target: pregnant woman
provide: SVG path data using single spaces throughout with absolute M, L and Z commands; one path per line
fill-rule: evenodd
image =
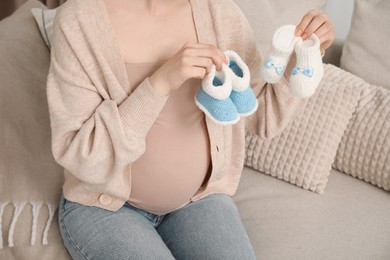
M 60 231 L 66 247 L 73 259 L 255 259 L 255 255 L 237 209 L 231 197 L 237 189 L 244 161 L 245 130 L 253 131 L 264 138 L 270 138 L 281 132 L 305 101 L 290 94 L 287 78 L 273 84 L 266 83 L 260 76 L 259 70 L 264 61 L 259 55 L 251 28 L 243 14 L 232 0 L 68 0 L 59 10 L 54 22 L 50 70 L 48 75 L 47 90 L 52 133 L 52 152 L 57 162 L 64 167 L 65 181 L 60 203 L 59 218 Z M 209 119 L 195 103 L 194 98 L 203 78 L 215 67 L 218 72 L 228 64 L 225 50 L 232 50 L 239 54 L 251 72 L 250 84 L 259 105 L 253 115 L 234 124 L 222 126 Z M 334 37 L 333 25 L 319 10 L 313 10 L 307 14 L 297 26 L 296 36 L 305 39 L 314 33 L 320 38 L 322 51 L 330 46 Z

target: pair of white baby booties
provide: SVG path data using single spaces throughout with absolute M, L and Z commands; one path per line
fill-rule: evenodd
M 276 30 L 273 36 L 271 48 L 266 56 L 265 62 L 261 68 L 261 77 L 266 81 L 270 83 L 277 83 L 282 77 L 293 53 L 295 50 L 296 56 L 296 62 L 295 66 L 292 70 L 289 80 L 290 91 L 292 95 L 301 98 L 307 98 L 313 95 L 323 76 L 324 72 L 320 47 L 320 39 L 313 33 L 308 39 L 304 40 L 300 37 L 295 36 L 295 32 L 296 26 L 292 25 L 285 25 Z

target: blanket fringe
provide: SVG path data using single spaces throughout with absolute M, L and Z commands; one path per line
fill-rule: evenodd
M 30 240 L 31 245 L 34 245 L 36 240 L 36 234 L 37 224 L 38 220 L 39 212 L 43 204 L 43 202 L 39 202 L 33 201 L 35 202 L 30 202 L 30 203 L 32 206 L 33 222 L 32 225 L 31 242 Z
M 4 248 L 3 247 L 3 241 L 2 226 L 2 218 L 5 206 L 10 202 L 0 202 L 0 249 Z
M 47 240 L 48 234 L 48 232 L 56 210 L 58 205 L 56 204 L 47 204 L 49 211 L 49 217 L 45 228 L 43 237 L 42 242 L 43 245 L 47 245 L 48 243 L 48 238 Z
M 36 245 L 37 235 L 38 223 L 39 217 L 44 217 L 40 213 L 43 206 L 47 206 L 49 215 L 43 232 L 42 243 L 44 245 L 48 245 L 48 236 L 50 228 L 54 218 L 55 213 L 58 207 L 58 205 L 54 203 L 45 203 L 42 201 L 31 201 L 29 202 L 26 201 L 22 202 L 12 202 L 14 208 L 13 215 L 11 223 L 9 227 L 8 238 L 8 247 L 14 247 L 14 234 L 18 219 L 21 214 L 27 203 L 31 204 L 32 208 L 32 218 L 31 237 L 30 242 L 31 246 Z M 11 203 L 10 201 L 0 201 L 0 250 L 4 247 L 2 222 L 6 206 Z
M 14 215 L 11 223 L 9 232 L 8 241 L 9 247 L 13 247 L 14 245 L 13 240 L 13 236 L 17 220 L 20 215 L 26 204 L 26 202 L 21 202 L 19 203 L 13 203 L 15 209 L 14 211 Z

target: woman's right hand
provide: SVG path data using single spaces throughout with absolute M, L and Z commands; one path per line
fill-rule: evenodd
M 223 63 L 227 64 L 227 59 L 223 52 L 215 46 L 209 44 L 193 43 L 186 43 L 174 56 L 167 61 L 156 71 L 149 77 L 149 81 L 152 86 L 159 94 L 167 96 L 172 91 L 177 89 L 187 80 L 191 78 L 203 79 L 211 69 L 213 63 L 218 71 L 221 69 Z

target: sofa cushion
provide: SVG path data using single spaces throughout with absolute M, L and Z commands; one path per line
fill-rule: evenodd
M 261 139 L 256 135 L 248 132 L 246 136 L 246 154 L 245 165 L 305 189 L 320 193 L 325 191 L 327 180 L 338 146 L 358 103 L 362 91 L 368 84 L 359 78 L 332 65 L 325 65 L 325 71 L 324 76 L 315 94 L 309 98 L 303 112 L 293 118 L 281 134 L 270 140 Z
M 315 193 L 310 193 L 264 174 L 259 173 L 246 167 L 243 172 L 242 179 L 234 199 L 237 204 L 246 229 L 253 245 L 258 259 L 267 260 L 308 259 L 324 260 L 335 259 L 352 259 L 356 260 L 377 259 L 390 259 L 390 217 L 390 193 L 346 175 L 333 170 L 330 175 L 326 193 L 319 195 Z
M 343 48 L 340 67 L 355 74 L 373 84 L 379 85 L 390 89 L 390 75 L 389 71 L 390 65 L 390 46 L 388 42 L 390 38 L 390 32 L 389 28 L 390 20 L 390 1 L 386 0 L 355 0 L 354 11 L 350 31 Z
M 55 161 L 51 152 L 51 140 L 49 116 L 46 94 L 46 81 L 49 65 L 49 52 L 40 34 L 33 16 L 30 10 L 35 7 L 46 8 L 43 4 L 36 0 L 29 0 L 13 14 L 0 22 L 0 55 L 1 59 L 0 70 L 0 144 L 1 148 L 0 159 L 0 218 L 2 222 L 0 235 L 0 259 L 41 259 L 51 253 L 56 256 L 67 256 L 67 253 L 58 234 L 58 227 L 51 227 L 57 225 L 56 216 L 56 211 L 63 181 L 63 169 Z
M 335 169 L 389 191 L 390 189 L 390 90 L 373 85 L 371 85 L 363 91 L 355 112 L 349 123 L 340 143 L 333 165 Z

